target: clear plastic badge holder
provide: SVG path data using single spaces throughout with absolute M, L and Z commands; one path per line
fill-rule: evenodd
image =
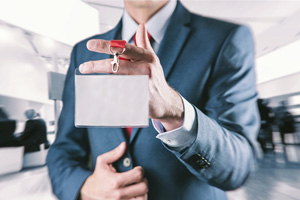
M 78 127 L 147 127 L 149 122 L 148 85 L 148 75 L 115 75 L 93 74 L 81 74 L 77 68 L 75 71 L 75 126 Z

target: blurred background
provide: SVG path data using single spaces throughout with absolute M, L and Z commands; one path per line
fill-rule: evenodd
M 45 160 L 49 146 L 54 141 L 57 121 L 62 106 L 61 99 L 65 75 L 68 68 L 70 55 L 73 45 L 84 38 L 107 31 L 114 27 L 122 16 L 124 4 L 122 0 L 0 0 L 0 199 L 39 199 L 52 200 L 56 199 L 52 192 Z M 300 199 L 300 39 L 300 1 L 278 0 L 217 0 L 180 0 L 191 11 L 198 14 L 247 25 L 252 29 L 256 44 L 256 60 L 257 88 L 259 95 L 258 104 L 261 116 L 261 127 L 257 141 L 258 161 L 255 174 L 243 187 L 227 193 L 229 199 L 234 200 L 270 199 L 291 200 Z M 39 131 L 31 132 L 32 127 L 39 127 Z

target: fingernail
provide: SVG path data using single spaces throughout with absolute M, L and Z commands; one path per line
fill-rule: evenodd
M 87 65 L 88 64 L 84 63 L 80 65 L 79 68 L 80 72 L 83 73 L 87 70 Z
M 92 40 L 88 41 L 88 44 L 87 45 L 89 49 L 96 49 L 97 43 L 96 41 Z

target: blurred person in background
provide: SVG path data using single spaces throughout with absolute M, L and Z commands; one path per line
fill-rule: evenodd
M 286 144 L 285 138 L 285 134 L 288 133 L 293 133 L 296 131 L 295 126 L 295 120 L 292 114 L 287 110 L 286 101 L 281 101 L 279 106 L 275 109 L 274 108 L 275 116 L 275 121 L 278 127 L 280 134 L 282 142 L 282 144 Z
M 176 199 L 191 200 L 199 199 L 208 200 L 220 200 L 227 199 L 224 190 L 232 190 L 242 185 L 254 170 L 255 160 L 255 152 L 254 148 L 259 125 L 259 118 L 256 99 L 257 95 L 255 83 L 254 62 L 254 48 L 252 36 L 247 27 L 199 16 L 191 13 L 183 7 L 179 1 L 157 1 L 145 0 L 135 1 L 125 0 L 125 10 L 122 18 L 118 25 L 109 32 L 86 39 L 74 46 L 66 79 L 63 97 L 63 109 L 59 119 L 57 137 L 48 154 L 47 162 L 54 192 L 60 200 L 84 199 L 135 199 L 172 200 Z M 121 128 L 75 128 L 74 123 L 74 70 L 79 67 L 81 73 L 112 73 L 109 49 L 110 40 L 117 39 L 127 40 L 123 57 L 131 60 L 120 60 L 120 69 L 117 74 L 136 75 L 149 75 L 149 117 L 153 120 L 149 127 L 141 129 L 135 128 L 130 132 Z M 131 132 L 129 141 L 124 135 Z M 152 36 L 149 41 L 147 31 Z M 122 51 L 119 47 L 112 51 Z M 133 42 L 135 37 L 137 46 Z
M 268 106 L 268 100 L 260 99 L 257 100 L 261 120 L 261 124 L 258 136 L 258 141 L 260 144 L 263 151 L 263 152 L 267 152 L 268 148 L 268 144 L 270 144 L 272 150 L 274 150 L 273 138 L 272 133 L 272 125 L 271 110 Z
M 41 151 L 40 146 L 41 144 L 45 144 L 45 148 L 49 148 L 49 144 L 47 138 L 47 131 L 46 124 L 44 120 L 40 118 L 39 114 L 33 109 L 29 109 L 24 112 L 27 119 L 23 133 L 18 137 L 19 142 L 23 145 L 25 146 L 25 153 L 32 152 Z

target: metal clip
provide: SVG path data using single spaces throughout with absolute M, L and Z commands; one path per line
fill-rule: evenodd
M 109 44 L 109 48 L 110 54 L 111 52 L 114 56 L 114 58 L 112 62 L 111 61 L 112 67 L 112 71 L 113 73 L 117 73 L 119 69 L 119 55 L 121 55 L 125 52 L 125 48 L 124 47 L 121 53 L 116 52 L 112 52 L 111 47 Z
M 119 69 L 119 53 L 118 52 L 114 52 L 114 57 L 112 63 L 111 61 L 112 67 L 112 71 L 113 73 L 117 73 Z

